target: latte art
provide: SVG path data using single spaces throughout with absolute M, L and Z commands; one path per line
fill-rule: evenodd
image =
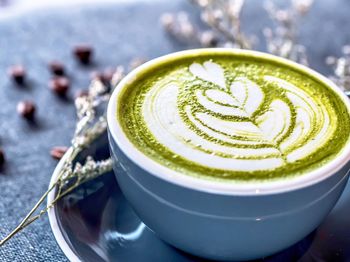
M 299 88 L 279 78 L 267 75 L 262 77 L 266 82 L 274 85 L 283 92 L 288 100 L 274 99 L 267 104 L 267 110 L 256 112 L 265 102 L 265 93 L 256 83 L 245 77 L 238 77 L 227 87 L 223 67 L 213 62 L 207 61 L 202 64 L 195 63 L 189 66 L 189 70 L 192 74 L 202 80 L 213 84 L 212 88 L 194 90 L 196 101 L 203 109 L 196 110 L 199 106 L 187 104 L 181 105 L 178 100 L 181 90 L 180 84 L 171 83 L 166 85 L 155 86 L 146 96 L 143 108 L 143 116 L 148 127 L 157 140 L 178 155 L 196 163 L 219 169 L 237 171 L 250 171 L 274 169 L 283 165 L 287 162 L 293 162 L 307 157 L 328 141 L 333 134 L 336 126 L 336 119 L 331 126 L 328 110 L 321 104 L 317 105 L 316 101 Z M 224 120 L 223 116 L 230 116 L 238 118 L 237 120 Z M 181 106 L 185 114 L 185 118 L 181 118 Z
M 304 75 L 279 69 L 273 65 L 265 66 L 252 61 L 230 64 L 226 59 L 210 59 L 184 63 L 151 81 L 142 83 L 133 93 L 128 94 L 131 100 L 125 105 L 124 115 L 128 116 L 124 123 L 126 128 L 141 150 L 162 164 L 186 174 L 210 178 L 245 180 L 270 179 L 282 176 L 295 175 L 328 160 L 338 152 L 346 139 L 339 137 L 341 120 L 349 123 L 349 114 L 332 92 Z M 348 127 L 342 131 L 349 132 Z M 289 73 L 293 76 L 288 78 Z

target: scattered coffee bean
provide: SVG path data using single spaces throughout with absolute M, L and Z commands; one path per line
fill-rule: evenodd
M 20 102 L 19 102 L 17 106 L 17 112 L 23 117 L 27 119 L 33 119 L 36 109 L 35 105 L 32 101 L 24 100 Z
M 65 73 L 64 67 L 63 63 L 62 63 L 58 61 L 51 61 L 49 64 L 50 71 L 53 72 L 51 73 L 57 76 L 63 76 Z
M 75 98 L 82 97 L 90 95 L 89 94 L 88 90 L 82 89 L 81 89 L 77 91 L 75 95 Z
M 60 160 L 67 151 L 68 149 L 68 147 L 64 146 L 56 146 L 51 149 L 50 154 L 54 159 Z
M 105 84 L 110 84 L 110 82 L 112 79 L 115 72 L 115 69 L 111 68 L 106 68 L 103 72 L 102 76 L 104 77 L 102 79 Z
M 99 80 L 106 85 L 109 85 L 111 80 L 112 80 L 114 74 L 116 70 L 110 67 L 108 68 L 106 68 L 103 72 L 99 71 L 93 71 L 91 74 L 91 79 L 94 80 L 96 79 Z
M 73 51 L 75 56 L 78 60 L 80 63 L 85 65 L 90 64 L 93 52 L 93 47 L 87 44 L 82 44 L 80 45 L 75 46 Z
M 70 86 L 70 82 L 68 78 L 67 77 L 59 76 L 60 77 L 56 77 L 50 80 L 49 86 L 53 92 L 55 92 L 57 95 L 62 96 L 66 95 L 67 92 Z
M 13 81 L 19 85 L 23 85 L 25 81 L 26 73 L 26 72 L 25 68 L 21 65 L 14 65 L 8 69 L 8 74 L 12 79 Z
M 0 147 L 0 168 L 4 165 L 5 161 L 5 156 L 4 152 Z

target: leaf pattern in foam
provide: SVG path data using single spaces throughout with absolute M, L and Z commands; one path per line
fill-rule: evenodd
M 202 65 L 198 63 L 194 63 L 190 65 L 189 69 L 192 74 L 197 77 L 203 80 L 213 83 L 217 85 L 222 89 L 226 90 L 226 86 L 225 81 L 224 72 L 223 68 L 219 65 L 210 61 L 206 61 Z
M 200 104 L 206 109 L 212 112 L 226 116 L 248 117 L 246 113 L 240 108 L 235 106 L 218 104 L 214 99 L 210 98 L 201 90 L 196 90 L 195 94 L 199 103 Z M 225 102 L 224 99 L 221 99 L 222 102 Z M 211 89 L 209 90 L 213 90 L 215 89 Z M 224 92 L 226 96 L 226 94 L 224 91 L 223 94 Z
M 243 77 L 237 77 L 233 83 L 231 84 L 230 91 L 233 96 L 240 104 L 242 109 L 246 112 L 248 116 L 251 116 L 259 107 L 262 103 L 264 99 L 264 94 L 258 85 L 252 81 L 247 78 Z
M 270 105 L 268 110 L 262 115 L 257 118 L 256 121 L 261 131 L 264 135 L 266 140 L 270 141 L 275 144 L 279 142 L 281 138 L 285 135 L 289 128 L 291 124 L 291 112 L 289 106 L 283 101 L 279 99 L 275 99 Z
M 232 106 L 236 107 L 240 107 L 240 105 L 236 99 L 229 94 L 223 91 L 215 89 L 210 89 L 205 91 L 205 95 L 211 100 L 217 103 L 224 105 Z

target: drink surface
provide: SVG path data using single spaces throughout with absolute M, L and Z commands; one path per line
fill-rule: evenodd
M 138 150 L 151 159 L 168 168 L 187 175 L 208 179 L 227 181 L 267 181 L 304 175 L 327 164 L 340 153 L 348 141 L 350 130 L 350 120 L 349 113 L 343 101 L 332 89 L 312 75 L 301 70 L 271 59 L 242 54 L 206 52 L 202 54 L 190 55 L 169 59 L 140 72 L 133 81 L 126 84 L 118 97 L 117 118 L 125 134 Z

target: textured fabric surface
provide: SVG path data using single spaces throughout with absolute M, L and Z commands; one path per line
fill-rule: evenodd
M 74 90 L 88 86 L 90 71 L 120 64 L 126 64 L 134 57 L 152 58 L 187 46 L 175 44 L 166 36 L 158 22 L 160 13 L 175 10 L 194 10 L 185 0 L 173 1 L 153 1 L 119 2 L 95 5 L 85 5 L 34 10 L 0 20 L 0 145 L 6 152 L 7 163 L 0 176 L 0 236 L 2 237 L 17 225 L 19 221 L 30 209 L 47 187 L 56 163 L 49 155 L 50 147 L 58 145 L 69 145 L 75 122 L 75 112 L 72 100 Z M 332 54 L 340 55 L 340 46 L 350 40 L 340 29 L 349 28 L 350 20 L 347 13 L 350 7 L 350 3 L 346 0 L 329 1 L 325 0 L 318 0 L 309 15 L 301 24 L 301 39 L 309 50 L 311 67 L 327 74 L 331 71 L 324 65 L 325 57 Z M 22 232 L 0 249 L 0 261 L 63 261 L 67 260 L 55 241 L 46 215 Z M 50 75 L 46 64 L 53 59 L 57 59 L 65 62 L 72 84 L 68 99 L 59 99 L 47 88 Z M 251 0 L 243 12 L 245 25 L 247 32 L 254 32 L 261 36 L 261 29 L 268 24 L 266 15 L 261 7 L 261 0 Z M 80 67 L 71 55 L 71 46 L 81 42 L 91 43 L 95 48 L 94 66 Z M 32 99 L 38 104 L 37 120 L 35 124 L 28 124 L 15 114 L 17 101 L 28 98 Z M 22 88 L 14 86 L 6 75 L 7 67 L 17 63 L 23 63 L 28 71 L 28 86 Z M 262 39 L 258 44 L 260 50 L 264 50 L 264 43 Z
M 159 10 L 172 10 L 176 4 L 164 4 L 164 0 L 151 3 L 136 2 L 119 4 L 117 0 L 115 4 L 107 4 L 39 9 L 0 20 L 0 145 L 6 152 L 7 163 L 0 176 L 0 236 L 3 236 L 15 227 L 20 220 L 30 209 L 48 186 L 49 180 L 57 162 L 50 157 L 49 152 L 52 147 L 58 145 L 68 145 L 75 125 L 75 111 L 72 98 L 77 89 L 88 87 L 90 74 L 94 70 L 122 64 L 126 65 L 134 57 L 152 58 L 172 51 L 174 47 L 170 44 L 170 40 L 164 40 L 164 35 L 158 23 Z M 50 228 L 47 216 L 44 216 L 15 237 L 0 249 L 0 261 L 67 261 L 56 242 Z M 72 88 L 69 92 L 68 99 L 59 99 L 48 89 L 48 82 L 51 77 L 46 64 L 54 58 L 64 62 L 67 68 L 67 72 L 72 82 Z M 81 67 L 72 56 L 72 46 L 82 42 L 91 44 L 95 48 L 94 65 L 87 67 Z M 17 102 L 23 99 L 33 99 L 37 105 L 37 120 L 35 124 L 29 124 L 18 116 L 16 112 Z M 28 70 L 28 87 L 18 87 L 12 84 L 6 73 L 8 66 L 21 62 Z M 145 24 L 153 30 L 144 31 Z M 162 38 L 162 43 L 156 40 Z

